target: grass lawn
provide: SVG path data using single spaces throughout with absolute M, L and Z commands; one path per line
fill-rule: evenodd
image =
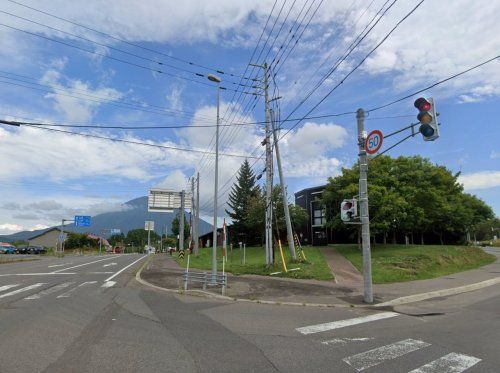
M 480 267 L 495 261 L 495 256 L 489 254 L 478 248 L 457 246 L 425 245 L 372 245 L 372 274 L 374 283 L 386 283 L 408 281 L 433 278 Z M 338 251 L 348 259 L 362 273 L 362 254 L 357 245 L 335 245 Z
M 237 275 L 248 274 L 265 275 L 269 275 L 274 272 L 283 271 L 281 257 L 278 248 L 275 252 L 275 265 L 271 267 L 265 266 L 265 252 L 263 247 L 247 247 L 245 265 L 241 263 L 242 253 L 238 248 L 233 249 L 232 253 L 228 248 L 228 259 L 225 265 L 225 271 Z M 288 247 L 283 247 L 287 269 L 300 268 L 300 270 L 277 274 L 276 277 L 282 277 L 308 279 L 329 280 L 334 278 L 325 260 L 323 255 L 317 247 L 304 247 L 305 255 L 307 259 L 307 263 L 291 263 Z M 211 269 L 211 262 L 212 248 L 201 248 L 199 256 L 191 255 L 190 262 L 190 268 L 209 270 Z M 222 257 L 221 248 L 217 248 L 218 270 L 222 272 Z M 176 253 L 175 259 L 181 266 L 185 267 L 187 263 L 187 257 L 182 260 L 178 258 Z

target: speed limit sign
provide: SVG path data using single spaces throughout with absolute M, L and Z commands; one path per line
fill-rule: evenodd
M 368 135 L 366 139 L 365 145 L 365 149 L 368 154 L 376 154 L 381 147 L 383 142 L 383 135 L 381 131 L 379 130 L 372 130 Z

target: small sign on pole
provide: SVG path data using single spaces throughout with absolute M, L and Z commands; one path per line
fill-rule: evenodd
M 383 143 L 383 135 L 381 131 L 379 130 L 372 130 L 368 135 L 365 142 L 365 149 L 367 154 L 374 154 L 378 152 L 381 147 Z
M 154 221 L 145 221 L 145 228 L 143 229 L 148 230 L 154 230 Z

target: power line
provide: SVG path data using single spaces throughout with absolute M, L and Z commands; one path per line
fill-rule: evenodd
M 305 116 L 309 115 L 313 111 L 337 89 L 340 85 L 344 83 L 346 79 L 354 73 L 368 58 L 374 52 L 379 48 L 398 27 L 403 22 L 412 14 L 416 11 L 425 0 L 421 0 L 416 6 L 401 19 L 397 23 L 364 57 L 351 71 L 342 78 L 340 82 L 333 87 L 322 99 L 307 112 Z M 291 131 L 302 121 L 302 119 L 288 129 L 288 131 L 280 137 L 280 139 L 287 135 Z
M 455 74 L 449 77 L 439 81 L 417 91 L 395 100 L 388 103 L 371 109 L 365 112 L 372 112 L 392 105 L 397 103 L 430 89 L 446 82 L 476 69 L 494 61 L 500 58 L 500 54 L 496 56 L 463 71 Z
M 7 81 L 0 80 L 0 83 L 17 86 L 34 90 L 50 93 L 62 92 L 57 94 L 77 99 L 120 107 L 138 111 L 146 112 L 160 115 L 175 116 L 190 118 L 192 118 L 196 113 L 177 110 L 164 108 L 164 107 L 143 102 L 138 103 L 117 99 L 111 99 L 87 93 L 87 91 L 71 87 L 67 88 L 60 88 L 34 82 L 29 82 L 19 79 L 0 75 L 0 78 L 7 79 L 27 84 L 48 88 L 49 89 L 43 89 L 24 85 Z M 210 118 L 203 116 L 200 117 L 206 121 L 210 119 Z M 21 76 L 25 79 L 37 80 L 36 79 L 23 76 Z M 153 110 L 144 109 L 144 106 L 153 108 Z M 69 94 L 76 91 L 80 95 Z M 20 76 L 22 75 L 12 74 L 15 75 Z M 171 115 L 166 115 L 171 113 Z
M 0 23 L 1 26 L 23 33 L 40 38 L 56 43 L 72 48 L 76 49 L 89 54 L 98 56 L 122 63 L 144 70 L 156 73 L 181 79 L 210 87 L 214 85 L 202 81 L 186 77 L 181 75 L 170 73 L 160 69 L 153 68 L 109 55 L 105 53 L 101 53 L 97 51 L 93 51 L 82 47 L 53 38 L 35 33 L 12 26 Z M 220 89 L 231 91 L 240 92 L 239 90 L 225 87 L 220 87 Z M 242 94 L 256 95 L 256 93 L 251 92 L 241 91 Z M 205 75 L 200 73 L 192 72 L 195 75 L 201 77 L 205 77 Z
M 41 130 L 50 131 L 85 137 L 106 140 L 116 142 L 132 144 L 163 149 L 187 152 L 194 153 L 202 153 L 214 154 L 216 153 L 207 152 L 202 150 L 196 149 L 183 148 L 171 146 L 147 143 L 143 142 L 129 140 L 119 139 L 103 136 L 85 133 L 74 132 L 51 128 L 42 127 L 25 122 L 14 121 L 0 120 L 0 124 L 4 124 L 14 126 L 25 126 L 36 129 Z M 256 158 L 251 156 L 245 155 L 225 153 L 220 153 L 219 151 L 219 155 L 232 157 L 247 158 Z
M 133 130 L 140 130 L 163 129 L 180 129 L 216 127 L 216 125 L 183 125 L 161 126 L 153 126 L 149 125 L 143 126 L 135 126 L 101 125 L 84 125 L 62 124 L 55 124 L 31 121 L 29 122 L 22 122 L 22 124 L 34 126 L 49 127 L 74 128 L 101 129 L 110 129 Z M 227 127 L 232 126 L 230 123 L 225 125 L 220 125 L 218 126 Z M 250 124 L 239 124 L 247 126 Z
M 6 0 L 15 4 L 29 9 L 48 16 L 71 24 L 105 36 L 122 43 L 144 50 L 181 62 L 188 64 L 192 66 L 196 66 L 204 69 L 218 73 L 235 77 L 245 78 L 245 76 L 232 73 L 225 72 L 219 68 L 210 67 L 194 62 L 177 57 L 171 55 L 163 52 L 159 51 L 134 43 L 125 40 L 117 37 L 108 33 L 84 25 L 39 9 L 27 5 L 17 1 L 11 0 Z

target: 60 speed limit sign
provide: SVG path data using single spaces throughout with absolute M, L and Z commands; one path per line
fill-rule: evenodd
M 383 135 L 381 131 L 379 130 L 372 130 L 368 135 L 366 139 L 365 145 L 365 149 L 368 154 L 376 154 L 381 147 L 383 142 Z

